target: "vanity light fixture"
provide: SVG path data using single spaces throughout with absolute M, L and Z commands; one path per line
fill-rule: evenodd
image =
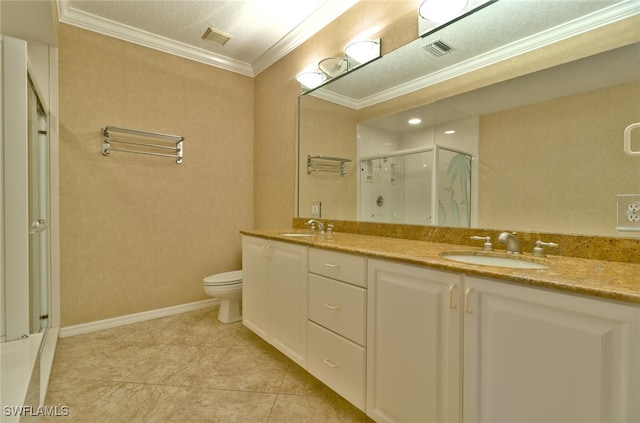
M 320 61 L 317 66 L 318 70 L 302 72 L 296 75 L 296 79 L 305 89 L 313 89 L 321 85 L 325 82 L 342 74 L 358 66 L 380 57 L 380 38 L 373 40 L 362 40 L 353 42 L 347 45 L 344 50 L 346 57 L 332 57 L 326 58 Z
M 321 85 L 327 79 L 327 75 L 320 71 L 306 71 L 308 72 L 303 72 L 296 75 L 296 79 L 300 84 L 309 89 L 315 88 Z
M 345 47 L 344 52 L 349 59 L 350 68 L 358 66 L 380 57 L 380 39 L 373 40 L 361 40 L 352 42 Z
M 318 64 L 318 68 L 328 76 L 328 77 L 333 78 L 347 71 L 348 67 L 348 62 L 346 58 L 340 57 L 332 57 L 321 60 Z
M 421 18 L 440 24 L 445 23 L 457 17 L 464 10 L 468 3 L 468 0 L 425 0 L 419 5 L 418 12 Z
M 411 125 L 417 125 L 421 123 L 423 121 L 419 118 L 412 118 L 408 120 L 408 123 Z

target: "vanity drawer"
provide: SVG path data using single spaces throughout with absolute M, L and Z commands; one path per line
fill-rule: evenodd
M 309 271 L 314 273 L 360 286 L 366 288 L 366 261 L 365 257 L 324 250 L 309 248 Z
M 328 386 L 361 410 L 365 410 L 365 385 L 366 363 L 365 348 L 346 339 L 312 322 L 308 322 L 308 371 Z
M 308 307 L 309 319 L 361 345 L 365 345 L 366 327 L 365 323 L 366 307 L 366 290 L 360 287 L 337 281 L 313 274 L 309 274 Z

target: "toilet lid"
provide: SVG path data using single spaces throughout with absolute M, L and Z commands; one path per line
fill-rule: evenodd
M 233 271 L 217 274 L 211 275 L 205 278 L 204 279 L 204 285 L 225 285 L 234 284 L 242 281 L 242 270 Z

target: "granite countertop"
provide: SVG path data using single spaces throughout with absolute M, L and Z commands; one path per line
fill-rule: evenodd
M 366 235 L 339 232 L 331 234 L 317 234 L 310 237 L 294 237 L 281 235 L 285 233 L 310 233 L 299 229 L 286 228 L 269 230 L 242 230 L 242 234 L 319 248 L 418 265 L 423 265 L 443 270 L 477 276 L 488 277 L 521 284 L 616 300 L 631 303 L 640 304 L 640 264 L 636 264 L 550 255 L 540 258 L 524 252 L 519 258 L 544 263 L 550 267 L 546 269 L 518 269 L 461 263 L 444 258 L 440 254 L 448 252 L 482 253 L 482 248 Z M 506 256 L 503 249 L 490 253 L 500 256 Z

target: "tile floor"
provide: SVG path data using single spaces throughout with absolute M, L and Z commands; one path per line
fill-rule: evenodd
M 46 401 L 46 406 L 68 406 L 69 416 L 28 418 L 29 421 L 82 422 L 195 422 L 372 422 L 365 415 L 275 349 L 244 327 L 242 323 L 222 324 L 217 319 L 218 308 L 214 307 L 87 334 L 59 339 Z

